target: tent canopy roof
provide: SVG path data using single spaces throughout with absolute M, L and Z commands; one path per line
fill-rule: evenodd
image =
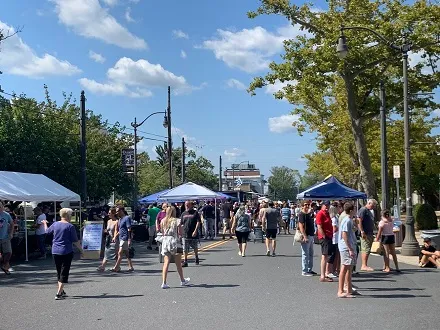
M 366 199 L 367 195 L 354 189 L 350 188 L 339 181 L 338 179 L 331 175 L 330 175 L 321 182 L 314 185 L 310 187 L 303 192 L 297 195 L 297 199 L 315 199 L 320 200 L 343 199 Z
M 160 195 L 161 195 L 169 191 L 169 189 L 165 189 L 165 190 L 149 195 L 142 198 L 137 201 L 140 203 L 153 203 L 158 201 Z
M 35 174 L 15 172 L 0 171 L 0 200 L 27 201 L 33 201 L 37 202 L 48 201 L 80 201 L 80 196 L 42 174 Z
M 196 199 L 216 199 L 223 198 L 219 194 L 203 186 L 201 186 L 191 182 L 186 183 L 171 189 L 164 193 L 159 195 L 159 200 L 166 201 L 176 201 Z

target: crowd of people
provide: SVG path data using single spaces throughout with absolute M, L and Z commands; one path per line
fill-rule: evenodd
M 213 203 L 208 201 L 202 205 L 192 201 L 179 204 L 162 203 L 159 208 L 157 202 L 139 209 L 134 218 L 144 218 L 149 234 L 147 249 L 152 250 L 155 238 L 159 243 L 164 260 L 162 272 L 162 289 L 168 289 L 167 278 L 170 263 L 175 262 L 181 286 L 188 286 L 190 279 L 184 277 L 183 267 L 188 267 L 188 256 L 192 251 L 196 266 L 200 263 L 198 248 L 201 239 L 209 240 L 221 233 L 223 241 L 228 233 L 230 239 L 237 238 L 238 256 L 246 257 L 247 243 L 258 228 L 264 233 L 265 239 L 266 256 L 276 257 L 277 236 L 283 232 L 287 235 L 293 234 L 291 230 L 297 230 L 293 240 L 301 244 L 302 262 L 301 274 L 306 277 L 318 275 L 313 269 L 314 244 L 320 245 L 321 251 L 319 278 L 320 282 L 332 282 L 339 277 L 338 298 L 353 298 L 357 291 L 352 285 L 352 274 L 355 270 L 359 254 L 361 261 L 361 271 L 370 272 L 375 270 L 368 264 L 373 243 L 377 242 L 383 247 L 384 273 L 400 272 L 395 249 L 394 225 L 389 210 L 383 210 L 376 230 L 375 220 L 376 200 L 370 199 L 356 214 L 353 202 L 334 201 L 324 201 L 320 203 L 309 201 L 298 204 L 265 200 L 261 202 L 234 203 L 229 199 L 218 205 L 217 210 Z M 58 288 L 55 299 L 60 300 L 66 297 L 64 286 L 68 281 L 74 245 L 82 252 L 75 227 L 71 224 L 72 210 L 67 208 L 60 209 L 59 220 L 50 225 L 41 209 L 35 208 L 37 235 L 53 235 L 52 251 L 57 273 Z M 115 264 L 109 271 L 120 273 L 122 260 L 126 257 L 129 272 L 134 271 L 131 249 L 132 241 L 132 220 L 123 206 L 109 207 L 106 215 L 101 211 L 91 212 L 92 220 L 97 216 L 106 218 L 104 258 L 97 271 L 104 272 L 109 261 L 115 260 Z M 10 240 L 14 227 L 12 218 L 0 201 L 0 259 L 1 269 L 8 275 L 9 259 L 11 253 Z M 420 267 L 440 267 L 440 253 L 431 244 L 430 239 L 425 239 L 420 255 Z M 41 258 L 46 258 L 46 247 L 41 243 Z M 394 270 L 390 266 L 390 256 L 394 261 Z

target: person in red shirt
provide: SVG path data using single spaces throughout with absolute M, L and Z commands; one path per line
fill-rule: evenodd
M 334 248 L 332 242 L 333 232 L 333 228 L 331 219 L 328 210 L 330 203 L 329 201 L 324 201 L 321 205 L 321 210 L 317 213 L 315 222 L 317 226 L 317 230 L 318 238 L 321 242 L 321 252 L 322 250 L 321 267 L 320 282 L 333 282 L 332 278 L 327 276 L 328 272 L 325 271 L 329 269 L 329 262 L 328 264 L 329 257 L 332 253 Z

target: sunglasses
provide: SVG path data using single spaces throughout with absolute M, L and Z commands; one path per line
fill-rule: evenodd
M 311 205 L 309 204 L 304 204 L 304 207 L 309 206 Z

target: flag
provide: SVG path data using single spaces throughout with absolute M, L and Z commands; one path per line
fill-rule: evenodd
M 238 177 L 235 181 L 236 187 L 240 187 L 242 184 L 243 183 L 240 177 Z

